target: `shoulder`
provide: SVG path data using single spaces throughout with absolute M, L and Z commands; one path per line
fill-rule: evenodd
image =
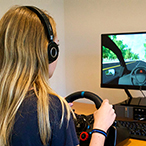
M 19 111 L 23 109 L 24 110 L 30 110 L 35 109 L 36 111 L 37 107 L 37 103 L 38 99 L 34 92 L 31 92 L 27 94 L 19 109 Z M 59 109 L 61 108 L 61 104 L 60 100 L 57 96 L 53 95 L 48 95 L 49 104 L 49 108 L 53 108 L 54 110 L 54 108 Z M 24 107 L 28 106 L 27 107 L 27 108 Z
M 26 116 L 35 116 L 36 118 L 37 114 L 37 104 L 38 100 L 37 96 L 33 93 L 32 94 L 28 94 L 21 105 L 18 111 L 18 115 L 17 113 L 18 116 L 23 115 L 24 118 L 24 115 L 26 120 Z M 57 96 L 53 95 L 48 95 L 49 105 L 49 113 L 50 119 L 51 121 L 55 120 L 55 118 L 58 120 L 60 120 L 62 115 L 62 107 L 60 99 Z

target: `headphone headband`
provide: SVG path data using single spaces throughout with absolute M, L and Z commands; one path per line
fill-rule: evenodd
M 49 41 L 53 41 L 54 35 L 53 36 L 53 31 L 52 27 L 48 18 L 44 13 L 43 11 L 42 11 L 36 7 L 32 6 L 25 6 L 32 11 L 36 14 L 37 14 L 37 15 L 41 21 L 44 26 L 44 27 L 47 32 L 47 36 Z
M 33 6 L 24 6 L 27 8 L 32 11 L 38 16 L 40 20 L 43 25 L 46 32 L 49 43 L 48 48 L 48 53 L 49 63 L 50 63 L 54 62 L 58 57 L 59 51 L 58 45 L 52 40 L 54 39 L 53 30 L 48 17 L 47 17 L 45 13 L 38 8 Z

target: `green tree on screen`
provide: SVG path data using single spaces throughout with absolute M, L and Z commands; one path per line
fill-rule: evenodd
M 131 50 L 131 48 L 128 48 L 128 45 L 123 43 L 123 41 L 121 40 L 117 40 L 117 39 L 116 35 L 112 35 L 114 36 L 109 36 L 109 37 L 117 46 L 121 51 L 124 58 L 125 59 L 134 59 L 132 60 L 136 59 L 140 59 L 139 58 L 138 54 L 133 53 Z M 103 47 L 103 58 L 110 59 L 116 59 L 117 57 L 112 51 L 107 48 Z M 146 44 L 145 45 L 146 47 Z M 145 56 L 146 58 L 146 55 Z
M 112 51 L 107 48 L 103 46 L 103 58 L 110 59 L 108 60 L 114 59 L 118 58 L 117 57 Z

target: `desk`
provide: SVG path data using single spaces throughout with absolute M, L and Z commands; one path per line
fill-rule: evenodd
M 146 146 L 146 141 L 133 139 L 127 139 L 123 141 L 116 146 Z
M 72 109 L 75 109 L 75 112 L 78 114 L 83 114 L 88 115 L 93 113 L 96 109 L 94 104 L 90 104 L 77 102 L 74 102 L 73 107 L 72 105 Z M 146 141 L 133 139 L 127 139 L 123 141 L 119 144 L 116 146 L 146 146 Z

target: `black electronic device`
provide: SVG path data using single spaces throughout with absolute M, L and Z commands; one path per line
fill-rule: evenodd
M 44 12 L 38 8 L 33 6 L 24 6 L 26 7 L 35 13 L 39 18 L 44 27 L 49 43 L 48 46 L 48 55 L 49 63 L 51 63 L 55 61 L 58 57 L 59 53 L 59 49 L 57 44 L 53 41 L 54 38 L 53 31 L 52 27 L 48 18 Z
M 144 140 L 146 140 L 146 105 L 146 98 L 133 98 L 130 103 L 129 105 L 129 103 L 125 101 L 121 103 L 117 104 L 114 105 L 114 106 L 116 113 L 117 118 L 116 119 L 117 123 L 121 125 L 123 127 L 127 128 L 129 132 L 129 137 L 132 138 Z
M 75 125 L 78 138 L 80 142 L 80 146 L 89 146 L 90 141 L 91 137 L 91 132 L 93 128 L 93 124 L 94 120 L 93 114 L 89 115 L 82 115 L 84 114 L 79 115 L 76 113 L 77 120 L 75 120 Z M 68 102 L 72 102 L 76 100 L 81 98 L 85 98 L 90 100 L 94 102 L 96 106 L 97 110 L 99 108 L 102 102 L 102 99 L 97 95 L 91 92 L 85 91 L 78 91 L 80 92 L 76 92 L 69 95 L 65 98 L 67 101 Z M 115 126 L 116 125 L 114 125 L 110 127 L 108 131 L 108 136 L 105 141 L 105 146 L 114 146 L 116 145 L 117 135 L 117 130 Z
M 128 33 L 116 33 L 102 34 L 101 37 L 101 87 L 115 88 L 132 89 L 138 89 L 138 90 L 142 89 L 146 89 L 146 32 L 132 32 Z
M 129 98 L 129 99 L 122 102 L 114 105 L 117 117 L 116 120 L 118 124 L 122 127 L 126 127 L 129 131 L 129 137 L 139 139 L 144 139 L 145 141 L 146 131 L 146 115 L 145 117 L 146 111 L 146 99 L 144 94 L 142 90 L 146 90 L 146 32 L 128 32 L 126 33 L 112 33 L 102 34 L 101 37 L 101 87 L 112 88 L 119 88 L 124 89 Z M 143 93 L 143 97 L 141 97 L 133 98 L 128 89 L 139 90 Z
M 142 98 L 138 97 L 140 98 L 133 98 L 130 103 L 129 105 L 126 101 L 128 100 L 125 101 L 114 105 L 114 107 L 116 111 L 117 118 L 127 119 L 141 121 L 146 121 L 146 98 Z

